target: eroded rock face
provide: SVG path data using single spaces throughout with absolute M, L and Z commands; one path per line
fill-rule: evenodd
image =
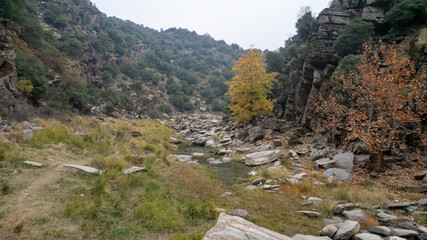
M 228 214 L 221 213 L 218 218 L 216 225 L 209 230 L 204 237 L 203 240 L 217 240 L 221 239 L 238 240 L 242 239 L 261 240 L 291 240 L 291 238 L 286 236 L 258 226 L 240 217 L 227 215 Z

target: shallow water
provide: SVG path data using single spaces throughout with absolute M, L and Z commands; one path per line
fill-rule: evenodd
M 211 149 L 206 148 L 199 146 L 185 145 L 181 145 L 178 149 L 174 154 L 185 155 L 191 155 L 196 152 L 201 153 L 205 153 L 204 157 L 192 157 L 199 162 L 198 163 L 207 165 L 213 170 L 218 172 L 222 181 L 227 184 L 231 184 L 235 179 L 242 178 L 247 178 L 251 177 L 247 174 L 252 170 L 252 168 L 241 163 L 232 162 L 216 165 L 212 165 L 207 162 L 206 159 L 214 157 L 214 158 L 219 159 L 224 156 L 215 155 L 209 152 Z

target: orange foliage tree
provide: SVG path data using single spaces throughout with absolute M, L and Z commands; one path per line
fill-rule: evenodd
M 229 85 L 229 91 L 225 94 L 230 96 L 230 103 L 229 107 L 234 118 L 240 123 L 248 123 L 257 117 L 272 111 L 274 100 L 267 99 L 267 95 L 272 87 L 273 82 L 277 80 L 275 78 L 279 74 L 275 72 L 267 73 L 266 70 L 265 56 L 258 51 L 257 49 L 251 48 L 237 61 L 232 70 L 238 73 L 231 81 L 224 83 Z
M 321 99 L 317 108 L 323 120 L 318 130 L 324 131 L 334 129 L 340 129 L 345 131 L 345 143 L 359 139 L 367 145 L 371 152 L 369 164 L 374 171 L 382 171 L 386 166 L 382 152 L 398 147 L 401 137 L 410 134 L 416 134 L 421 140 L 421 144 L 425 146 L 426 142 L 426 135 L 420 128 L 421 122 L 425 119 L 427 112 L 426 96 L 425 92 L 427 74 L 416 76 L 413 63 L 405 56 L 403 50 L 394 44 L 388 45 L 381 43 L 373 47 L 365 44 L 363 53 L 358 58 L 355 71 L 345 74 L 339 71 L 332 79 L 335 83 L 333 87 L 333 93 L 326 99 Z

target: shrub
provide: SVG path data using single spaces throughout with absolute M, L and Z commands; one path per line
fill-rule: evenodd
M 353 19 L 343 30 L 335 42 L 333 47 L 341 57 L 351 54 L 355 54 L 359 51 L 362 50 L 363 44 L 369 41 L 373 32 L 374 27 L 373 27 L 372 23 L 366 22 L 360 19 Z
M 168 114 L 172 112 L 172 108 L 171 105 L 167 104 L 164 104 L 160 106 L 159 109 L 162 113 L 164 113 Z
M 22 80 L 19 80 L 17 85 L 18 89 L 22 91 L 26 96 L 31 97 L 31 94 L 34 87 L 33 86 L 31 83 L 31 81 L 24 79 L 20 79 Z
M 106 115 L 111 117 L 113 115 L 115 108 L 113 104 L 111 103 L 107 103 L 105 107 L 104 112 Z
M 30 80 L 33 86 L 32 95 L 36 100 L 44 98 L 46 95 L 48 86 L 47 85 L 47 80 L 45 74 L 43 63 L 35 55 L 31 54 L 26 54 L 20 51 L 17 51 L 16 61 L 16 65 L 18 77 L 28 79 Z
M 299 37 L 301 41 L 306 42 L 308 39 L 311 31 L 316 27 L 317 23 L 316 19 L 312 16 L 312 11 L 308 8 L 304 9 L 301 18 L 298 19 L 296 24 L 295 26 L 297 30 L 298 37 Z
M 386 13 L 385 18 L 387 22 L 391 23 L 393 28 L 399 30 L 403 30 L 414 24 L 425 24 L 427 21 L 427 0 L 404 0 L 399 3 L 390 9 L 390 11 Z

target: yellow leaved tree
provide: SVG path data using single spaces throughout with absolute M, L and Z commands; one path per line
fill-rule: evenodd
M 240 123 L 248 123 L 256 118 L 272 111 L 274 100 L 267 99 L 267 95 L 272 87 L 274 81 L 276 81 L 275 77 L 279 75 L 277 72 L 267 73 L 266 70 L 265 56 L 256 49 L 252 48 L 247 50 L 245 54 L 237 61 L 232 70 L 238 74 L 230 81 L 224 83 L 229 85 L 229 91 L 225 94 L 230 96 L 230 103 L 229 107 L 234 118 Z

